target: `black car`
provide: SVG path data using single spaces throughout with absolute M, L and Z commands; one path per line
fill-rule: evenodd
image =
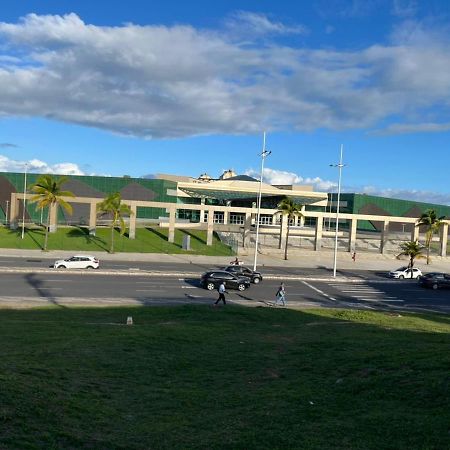
M 419 279 L 419 284 L 424 287 L 429 287 L 433 289 L 444 288 L 450 288 L 450 275 L 448 274 L 437 272 L 433 272 L 422 276 Z
M 262 281 L 262 276 L 260 272 L 254 271 L 244 266 L 236 265 L 230 265 L 224 268 L 224 270 L 228 272 L 232 273 L 240 277 L 246 277 L 250 279 L 250 281 L 256 284 Z
M 238 289 L 239 291 L 243 291 L 250 287 L 250 282 L 249 278 L 237 276 L 229 272 L 221 270 L 214 270 L 204 273 L 201 277 L 200 282 L 201 286 L 209 290 L 213 290 L 218 288 L 222 281 L 224 282 L 227 289 Z

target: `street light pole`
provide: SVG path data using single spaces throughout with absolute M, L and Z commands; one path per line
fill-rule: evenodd
M 256 232 L 255 249 L 253 269 L 255 272 L 257 265 L 257 260 L 258 248 L 259 238 L 260 212 L 261 206 L 262 184 L 263 174 L 265 158 L 272 153 L 271 151 L 267 151 L 265 147 L 266 147 L 266 134 L 264 131 L 263 138 L 263 149 L 261 153 L 261 165 L 260 180 L 258 197 L 257 210 Z
M 340 159 L 338 164 L 331 164 L 330 167 L 337 167 L 339 170 L 338 188 L 337 199 L 336 220 L 335 235 L 334 256 L 333 275 L 334 279 L 336 277 L 337 263 L 338 238 L 339 226 L 340 199 L 341 186 L 342 170 L 344 166 L 343 161 L 343 145 L 341 145 L 340 152 Z
M 7 226 L 9 222 L 8 218 L 9 216 L 9 202 L 10 201 L 6 200 L 6 210 L 5 225 Z
M 27 181 L 27 173 L 28 163 L 25 163 L 24 183 L 23 203 L 23 207 L 22 224 L 22 229 L 21 238 L 24 239 L 25 225 L 25 219 L 26 201 Z

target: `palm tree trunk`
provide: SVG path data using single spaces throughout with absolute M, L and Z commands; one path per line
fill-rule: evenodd
M 283 226 L 284 214 L 281 214 L 280 221 L 280 226 L 279 243 L 279 249 L 283 248 L 282 247 L 282 238 Z
M 113 223 L 111 225 L 111 234 L 110 249 L 110 253 L 114 253 L 114 238 L 115 224 L 113 220 Z
M 284 259 L 287 260 L 288 258 L 288 245 L 289 235 L 290 227 L 289 216 L 287 219 L 287 230 L 285 246 L 285 252 Z
M 429 264 L 430 260 L 430 249 L 432 238 L 432 230 L 430 229 L 427 234 L 427 265 Z
M 51 215 L 51 210 L 52 206 L 51 203 L 48 207 L 47 224 L 46 226 L 44 244 L 43 251 L 47 251 L 48 243 L 48 236 L 50 227 Z

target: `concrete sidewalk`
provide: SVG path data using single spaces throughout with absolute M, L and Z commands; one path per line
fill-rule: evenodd
M 92 253 L 101 260 L 112 261 L 132 261 L 207 265 L 227 265 L 234 257 L 192 255 L 184 254 L 138 253 L 117 253 L 111 254 L 104 252 Z M 289 252 L 289 258 L 286 262 L 280 254 L 258 254 L 257 262 L 258 268 L 268 267 L 291 268 L 318 268 L 333 269 L 334 259 L 334 251 L 324 251 L 317 252 L 308 250 L 297 250 Z M 394 254 L 360 253 L 356 254 L 356 261 L 352 260 L 350 252 L 339 252 L 337 259 L 337 270 L 363 270 L 386 271 L 408 264 L 408 259 L 397 260 Z M 76 251 L 62 251 L 58 250 L 45 252 L 38 250 L 0 249 L 0 257 L 17 257 L 31 259 L 46 259 L 50 261 L 67 257 L 76 254 L 82 254 L 88 252 Z M 416 267 L 426 272 L 438 271 L 450 272 L 450 258 L 444 258 L 433 255 L 431 263 L 427 265 L 424 259 L 416 260 Z M 238 256 L 246 265 L 252 267 L 254 260 L 254 254 Z

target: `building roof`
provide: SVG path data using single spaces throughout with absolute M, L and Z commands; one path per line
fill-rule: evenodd
M 222 180 L 214 181 L 207 183 L 188 183 L 182 182 L 178 183 L 178 189 L 193 197 L 214 199 L 221 200 L 231 200 L 255 198 L 259 195 L 260 182 L 254 179 L 249 180 L 235 179 L 241 176 Z M 327 194 L 320 192 L 281 189 L 265 183 L 261 183 L 261 195 L 264 197 L 280 197 L 287 196 L 291 198 L 296 202 L 303 205 L 310 204 L 317 204 L 317 202 L 327 201 Z

